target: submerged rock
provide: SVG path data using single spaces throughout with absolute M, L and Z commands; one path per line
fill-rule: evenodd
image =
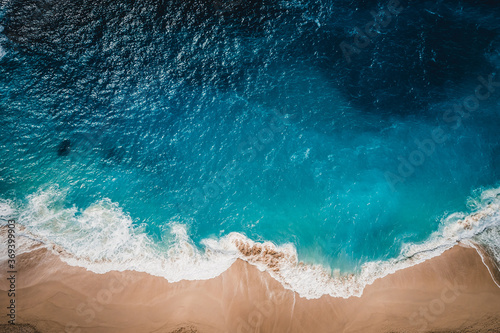
M 71 141 L 67 139 L 66 139 L 62 141 L 58 148 L 58 155 L 61 156 L 65 156 L 69 155 L 71 148 Z

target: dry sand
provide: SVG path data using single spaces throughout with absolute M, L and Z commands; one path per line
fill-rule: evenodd
M 83 268 L 70 266 L 62 262 L 57 255 L 45 249 L 38 249 L 17 256 L 17 324 L 30 324 L 40 332 L 56 333 L 61 332 L 163 332 L 228 332 L 412 332 L 500 332 L 500 288 L 496 285 L 475 249 L 456 246 L 440 256 L 377 280 L 365 289 L 362 297 L 338 298 L 327 296 L 312 301 L 302 298 L 250 264 L 239 260 L 220 276 L 209 280 L 169 283 L 163 278 L 131 271 L 96 274 Z M 0 283 L 0 300 L 5 313 L 8 300 L 5 268 Z M 21 332 L 33 332 L 27 325 Z M 10 330 L 0 325 L 0 332 Z

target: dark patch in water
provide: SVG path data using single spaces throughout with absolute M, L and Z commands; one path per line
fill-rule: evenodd
M 58 148 L 58 150 L 57 152 L 59 156 L 68 156 L 71 150 L 71 141 L 68 139 L 66 139 L 62 141 Z
M 117 164 L 121 163 L 125 156 L 125 152 L 123 148 L 117 147 L 111 147 L 113 148 L 106 149 L 104 152 L 104 156 L 105 160 L 109 163 Z
M 463 9 L 468 16 L 461 15 L 457 4 L 452 11 L 449 5 L 412 3 L 385 27 L 380 35 L 373 37 L 369 45 L 360 50 L 359 54 L 351 54 L 352 60 L 349 64 L 340 50 L 340 42 L 344 41 L 354 46 L 354 39 L 349 34 L 356 26 L 361 28 L 374 19 L 368 15 L 351 21 L 348 26 L 343 25 L 340 41 L 336 32 L 323 32 L 318 45 L 328 45 L 332 49 L 318 58 L 318 65 L 328 76 L 334 85 L 358 108 L 373 112 L 405 115 L 424 111 L 430 103 L 438 102 L 446 97 L 447 88 L 453 88 L 463 82 L 491 72 L 493 68 L 485 58 L 485 53 L 490 52 L 494 40 L 498 38 L 498 31 L 491 29 L 493 22 L 487 27 L 483 26 L 478 18 L 473 15 L 474 8 Z

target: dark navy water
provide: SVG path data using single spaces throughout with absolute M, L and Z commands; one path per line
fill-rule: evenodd
M 344 272 L 357 271 L 366 262 L 396 258 L 407 244 L 422 243 L 442 227 L 444 218 L 455 212 L 472 212 L 470 201 L 486 189 L 498 187 L 500 179 L 500 5 L 495 1 L 294 1 L 104 1 L 11 1 L 3 6 L 0 70 L 0 198 L 20 213 L 20 224 L 46 230 L 52 241 L 64 244 L 65 231 L 90 207 L 111 205 L 133 222 L 130 226 L 159 243 L 172 241 L 171 225 L 185 225 L 188 237 L 201 249 L 203 239 L 218 239 L 235 231 L 255 241 L 294 245 L 301 260 Z M 109 210 L 98 218 L 105 222 L 117 210 Z M 365 31 L 376 15 L 380 23 Z

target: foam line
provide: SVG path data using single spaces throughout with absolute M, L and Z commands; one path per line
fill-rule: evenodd
M 104 198 L 82 211 L 75 207 L 63 209 L 64 191 L 54 188 L 29 196 L 27 205 L 17 208 L 12 201 L 0 200 L 0 221 L 15 217 L 20 223 L 19 233 L 29 239 L 41 241 L 70 265 L 82 266 L 97 273 L 103 273 L 113 270 L 134 270 L 164 277 L 171 282 L 183 280 L 200 280 L 216 277 L 226 270 L 238 259 L 244 260 L 269 274 L 286 287 L 309 299 L 318 298 L 325 294 L 337 297 L 361 296 L 365 287 L 377 279 L 437 256 L 460 242 L 470 243 L 486 231 L 500 229 L 500 189 L 483 190 L 478 198 L 470 200 L 471 213 L 452 213 L 441 221 L 441 227 L 424 242 L 419 244 L 406 244 L 398 257 L 385 261 L 366 262 L 359 273 L 342 276 L 331 276 L 331 270 L 319 265 L 300 263 L 296 249 L 292 244 L 277 245 L 270 242 L 257 243 L 239 233 L 231 233 L 219 239 L 203 239 L 203 250 L 196 246 L 189 236 L 185 225 L 174 222 L 170 223 L 171 240 L 164 243 L 155 243 L 140 229 L 135 228 L 130 217 L 116 204 Z M 488 247 L 489 238 L 484 237 L 481 246 Z

